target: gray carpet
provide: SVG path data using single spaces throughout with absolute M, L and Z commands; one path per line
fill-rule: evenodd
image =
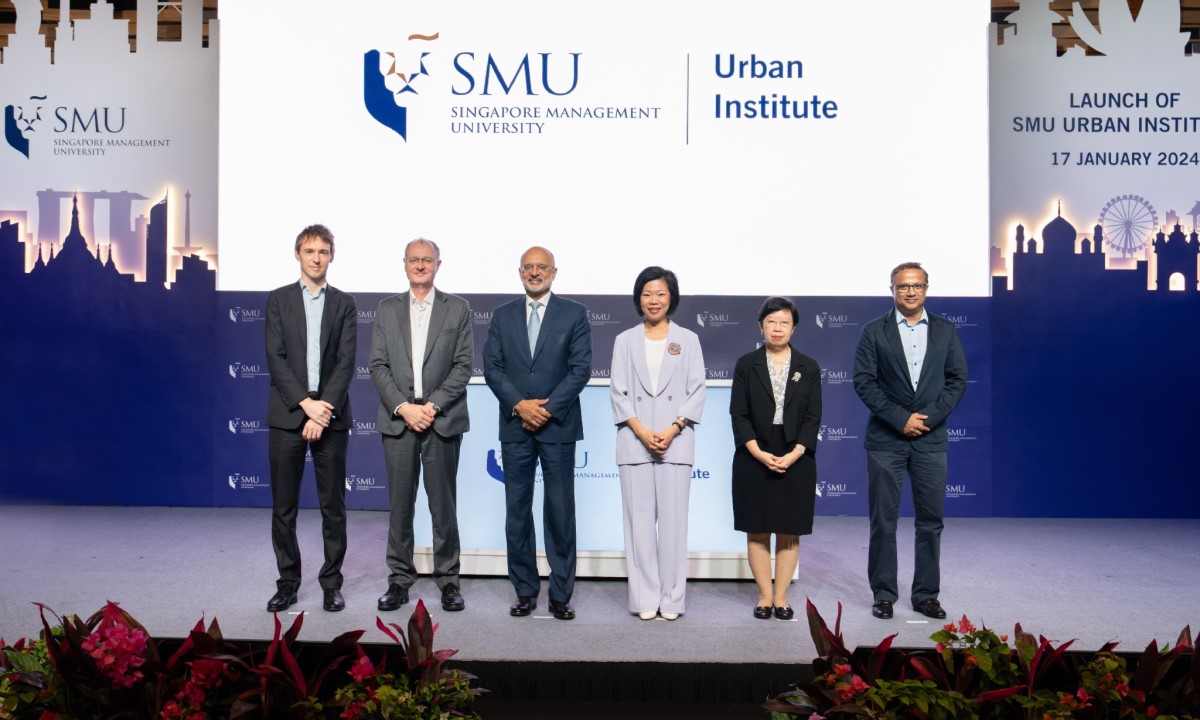
M 111 598 L 158 636 L 183 636 L 201 617 L 218 619 L 227 639 L 269 639 L 274 623 L 263 607 L 274 590 L 274 561 L 269 539 L 268 509 L 11 506 L 0 508 L 0 637 L 10 642 L 40 629 L 35 600 L 60 613 L 90 614 Z M 439 627 L 436 646 L 459 649 L 459 659 L 532 661 L 809 662 L 814 652 L 802 611 L 808 596 L 832 623 L 839 600 L 844 606 L 843 631 L 850 645 L 873 645 L 890 633 L 898 633 L 897 646 L 928 646 L 928 635 L 940 626 L 900 603 L 893 621 L 873 619 L 865 576 L 866 518 L 817 518 L 814 536 L 802 538 L 800 578 L 790 590 L 798 621 L 757 621 L 749 613 L 758 595 L 750 581 L 690 581 L 687 613 L 677 621 L 641 621 L 626 612 L 625 583 L 619 579 L 579 579 L 573 601 L 579 618 L 567 623 L 548 616 L 545 588 L 533 617 L 509 618 L 512 590 L 506 578 L 476 577 L 462 580 L 467 609 L 459 614 L 441 611 L 437 587 L 426 577 L 414 587 L 413 602 L 422 597 Z M 1200 520 L 949 519 L 943 538 L 943 604 L 954 618 L 963 614 L 1007 634 L 1018 620 L 1026 630 L 1059 641 L 1077 638 L 1076 649 L 1093 649 L 1117 639 L 1125 651 L 1173 641 L 1186 623 L 1200 632 L 1200 574 L 1196 570 L 1200 539 Z M 375 627 L 376 615 L 405 627 L 413 606 L 378 614 L 374 603 L 386 586 L 386 512 L 354 511 L 350 518 L 350 547 L 344 568 L 346 611 L 324 613 L 315 574 L 320 558 L 319 519 L 315 511 L 301 511 L 302 552 L 309 564 L 296 612 L 307 611 L 300 639 L 325 640 L 351 629 L 366 629 L 366 641 L 389 642 Z M 901 582 L 911 577 L 912 524 L 909 518 L 900 524 Z

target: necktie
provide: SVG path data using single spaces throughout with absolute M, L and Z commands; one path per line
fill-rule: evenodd
M 531 355 L 533 354 L 540 329 L 541 321 L 537 310 L 542 306 L 542 303 L 535 301 L 530 304 L 531 310 L 527 328 L 529 345 Z

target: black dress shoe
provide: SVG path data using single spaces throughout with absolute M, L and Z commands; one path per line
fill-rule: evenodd
M 345 601 L 339 589 L 325 589 L 324 592 L 323 606 L 324 610 L 331 612 L 342 611 L 345 607 Z
M 442 606 L 445 611 L 462 611 L 465 607 L 465 601 L 456 584 L 449 583 L 442 588 Z
M 781 620 L 792 620 L 794 617 L 794 610 L 789 606 L 778 607 L 774 607 L 774 617 Z
M 518 596 L 516 602 L 510 608 L 510 615 L 517 617 L 527 616 L 531 614 L 533 610 L 537 608 L 537 601 L 536 597 L 524 596 Z
M 297 602 L 297 596 L 295 590 L 278 590 L 269 600 L 267 604 L 267 612 L 280 612 L 285 610 Z
M 893 605 L 892 601 L 880 600 L 874 603 L 872 609 L 872 614 L 876 617 L 882 619 L 889 619 L 893 618 Z
M 928 617 L 935 619 L 944 619 L 947 615 L 937 599 L 929 598 L 914 605 L 914 610 Z
M 571 620 L 575 618 L 575 612 L 567 602 L 560 602 L 551 600 L 549 603 L 549 608 L 555 618 L 561 620 Z
M 379 598 L 377 606 L 380 611 L 392 611 L 409 602 L 409 597 L 408 590 L 399 586 L 398 584 L 392 583 L 384 594 Z
M 753 616 L 757 619 L 770 619 L 772 616 L 772 606 L 756 606 L 753 611 Z

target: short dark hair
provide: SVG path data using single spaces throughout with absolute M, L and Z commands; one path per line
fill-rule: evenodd
M 889 283 L 894 284 L 895 277 L 900 272 L 906 270 L 920 270 L 924 275 L 926 284 L 929 284 L 929 273 L 917 262 L 904 262 L 894 268 L 891 273 Z
M 679 303 L 679 290 L 677 277 L 673 272 L 658 266 L 650 266 L 641 271 L 635 281 L 633 293 L 633 302 L 638 316 L 644 316 L 640 303 L 640 297 L 646 284 L 652 281 L 660 279 L 665 280 L 670 296 L 670 302 L 666 315 L 671 316 L 677 308 Z
M 766 316 L 781 310 L 786 310 L 790 311 L 794 325 L 799 325 L 799 314 L 798 309 L 793 301 L 785 297 L 774 296 L 766 299 L 760 309 L 758 316 L 758 323 L 761 325 Z
M 314 224 L 304 228 L 297 236 L 295 242 L 294 251 L 298 253 L 305 241 L 309 239 L 318 239 L 323 241 L 329 245 L 330 255 L 334 255 L 334 237 L 331 231 L 325 226 L 321 224 Z

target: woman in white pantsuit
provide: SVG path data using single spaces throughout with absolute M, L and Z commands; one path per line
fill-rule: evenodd
M 672 621 L 685 611 L 688 503 L 695 445 L 693 426 L 700 421 L 705 399 L 705 368 L 697 334 L 668 320 L 679 304 L 678 281 L 672 272 L 656 266 L 643 269 L 634 284 L 633 301 L 643 323 L 620 334 L 615 341 L 610 379 L 610 394 L 617 431 L 616 456 L 621 482 L 630 611 L 646 621 L 659 615 Z

